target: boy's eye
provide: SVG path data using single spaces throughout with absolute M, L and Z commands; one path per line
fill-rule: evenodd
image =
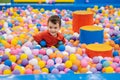
M 57 29 L 57 27 L 54 28 Z

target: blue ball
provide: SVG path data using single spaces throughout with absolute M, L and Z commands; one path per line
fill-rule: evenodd
M 116 56 L 119 56 L 119 52 L 118 51 L 114 51 L 113 54 L 114 58 Z
M 17 14 L 20 14 L 20 11 L 17 11 Z
M 63 45 L 59 45 L 58 48 L 60 51 L 64 51 L 65 50 L 65 46 Z
M 52 72 L 52 71 L 55 67 L 54 66 L 50 66 L 49 69 L 50 72 Z
M 103 62 L 107 60 L 104 59 L 102 61 L 101 59 L 101 64 L 105 63 Z
M 40 27 L 41 27 L 41 23 L 40 25 L 39 23 L 35 26 Z
M 70 70 L 68 71 L 67 72 L 67 73 L 72 74 L 74 74 L 74 71 Z
M 12 29 L 13 25 L 13 24 L 9 22 L 8 25 L 8 27 L 11 27 Z
M 113 41 L 117 44 L 120 44 L 120 39 L 117 39 Z
M 12 62 L 9 60 L 5 60 L 4 63 L 5 65 L 10 66 L 12 65 Z
M 46 41 L 44 40 L 43 39 L 40 43 L 41 46 L 44 47 L 46 46 Z

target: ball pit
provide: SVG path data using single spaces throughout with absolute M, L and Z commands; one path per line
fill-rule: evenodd
M 120 65 L 119 60 L 120 51 L 119 40 L 120 36 L 118 34 L 120 33 L 119 28 L 119 22 L 120 20 L 116 17 L 120 16 L 120 12 L 116 10 L 118 9 L 116 8 L 112 8 L 110 5 L 106 10 L 105 7 L 96 8 L 98 7 L 92 8 L 88 8 L 87 10 L 93 11 L 94 15 L 94 25 L 102 27 L 104 30 L 104 43 L 107 45 L 111 46 L 113 50 L 112 55 L 112 57 L 103 57 L 99 55 L 99 56 L 92 57 L 92 58 L 87 55 L 86 48 L 87 44 L 83 43 L 80 43 L 79 38 L 79 34 L 72 31 L 72 11 L 68 10 L 63 10 L 55 9 L 50 11 L 43 8 L 39 10 L 29 6 L 29 7 L 26 8 L 18 7 L 11 8 L 13 7 L 8 8 L 3 11 L 0 12 L 2 12 L 0 22 L 0 52 L 0 74 L 2 75 L 13 74 L 17 75 L 18 74 L 44 74 L 51 73 L 55 74 L 76 73 L 120 73 Z M 57 47 L 54 46 L 50 47 L 44 47 L 46 44 L 46 42 L 41 40 L 40 45 L 33 42 L 27 42 L 27 41 L 31 36 L 32 35 L 45 30 L 47 29 L 47 24 L 46 22 L 48 17 L 55 14 L 61 16 L 62 23 L 61 30 L 60 30 L 68 41 L 63 45 L 63 43 L 59 41 L 59 46 Z M 7 17 L 9 17 L 5 20 L 3 19 Z M 100 43 L 96 43 L 94 44 L 98 44 Z M 107 14 L 110 13 L 110 15 Z

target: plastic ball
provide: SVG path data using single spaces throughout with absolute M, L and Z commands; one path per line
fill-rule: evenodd
M 27 54 L 21 54 L 20 57 L 21 60 L 26 59 L 28 58 Z
M 118 67 L 114 70 L 118 73 L 120 73 L 120 67 Z
M 41 71 L 39 70 L 35 70 L 34 69 L 33 74 L 40 74 Z
M 67 68 L 71 68 L 72 66 L 72 62 L 68 60 L 68 61 L 65 62 L 65 67 Z
M 25 74 L 32 74 L 33 73 L 31 69 L 26 69 L 25 72 Z
M 64 65 L 60 65 L 56 67 L 58 68 L 57 69 L 60 71 L 64 71 L 65 67 Z
M 95 68 L 91 68 L 90 71 L 94 73 L 98 72 L 97 71 L 97 69 Z
M 58 58 L 55 59 L 55 62 L 58 63 L 62 63 L 62 59 L 58 57 Z
M 49 66 L 53 66 L 54 65 L 54 61 L 51 59 L 50 58 L 47 62 L 48 67 Z
M 99 64 L 99 58 L 97 57 L 93 57 L 93 63 L 97 64 L 98 62 Z
M 29 60 L 29 64 L 34 65 L 38 65 L 38 60 L 33 58 L 34 59 Z
M 103 70 L 102 69 L 102 65 L 103 64 L 99 63 L 96 65 L 96 69 L 99 71 Z
M 3 71 L 3 74 L 6 75 L 10 75 L 11 74 L 11 70 L 7 69 Z
M 9 22 L 8 25 L 8 27 L 12 28 L 13 26 L 13 24 Z
M 81 60 L 81 66 L 83 67 L 87 67 L 88 63 L 86 60 Z
M 105 70 L 106 73 L 113 73 L 114 71 L 114 69 L 113 68 L 109 66 L 110 67 L 106 67 Z
M 51 73 L 56 74 L 60 73 L 59 72 L 59 70 L 55 68 L 51 71 Z
M 8 55 L 3 55 L 2 57 L 2 61 L 4 61 L 8 59 Z
M 26 66 L 28 64 L 28 60 L 27 59 L 23 59 L 21 64 L 24 66 Z
M 47 55 L 49 55 L 53 53 L 53 50 L 51 49 L 47 49 L 46 52 Z
M 119 52 L 118 51 L 114 51 L 113 54 L 114 58 L 116 56 L 119 56 Z
M 46 50 L 44 49 L 40 49 L 39 52 L 39 54 L 45 55 L 46 54 Z
M 58 49 L 61 51 L 64 51 L 65 50 L 65 46 L 63 45 L 59 45 Z
M 43 41 L 40 41 L 40 45 L 43 47 L 45 47 L 47 44 L 45 40 L 41 40 Z
M 15 55 L 12 55 L 9 57 L 10 61 L 15 62 L 16 62 L 17 59 Z
M 9 60 L 5 60 L 4 63 L 5 65 L 10 66 L 12 65 L 12 62 Z
M 49 73 L 49 72 L 48 68 L 42 68 L 42 72 Z
M 43 61 L 46 61 L 50 58 L 46 55 L 44 55 L 42 58 Z
M 74 65 L 70 68 L 75 72 L 78 70 L 78 66 Z
M 111 65 L 110 64 L 109 61 L 104 61 L 103 63 L 103 67 L 107 67 Z
M 39 50 L 37 49 L 33 49 L 32 52 L 32 54 L 36 56 L 37 55 L 39 54 Z
M 44 12 L 45 10 L 46 9 L 42 8 L 41 7 L 40 12 Z
M 33 48 L 36 49 L 41 49 L 41 46 L 39 45 L 37 45 Z
M 18 70 L 14 70 L 12 73 L 12 74 L 19 75 L 20 73 L 20 71 Z
M 45 67 L 45 64 L 47 64 L 43 61 L 39 61 L 38 64 L 40 67 L 41 68 Z

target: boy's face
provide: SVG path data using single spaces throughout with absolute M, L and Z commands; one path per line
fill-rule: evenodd
M 58 32 L 60 28 L 59 23 L 57 23 L 55 24 L 50 21 L 48 23 L 48 29 L 51 35 L 56 37 Z

